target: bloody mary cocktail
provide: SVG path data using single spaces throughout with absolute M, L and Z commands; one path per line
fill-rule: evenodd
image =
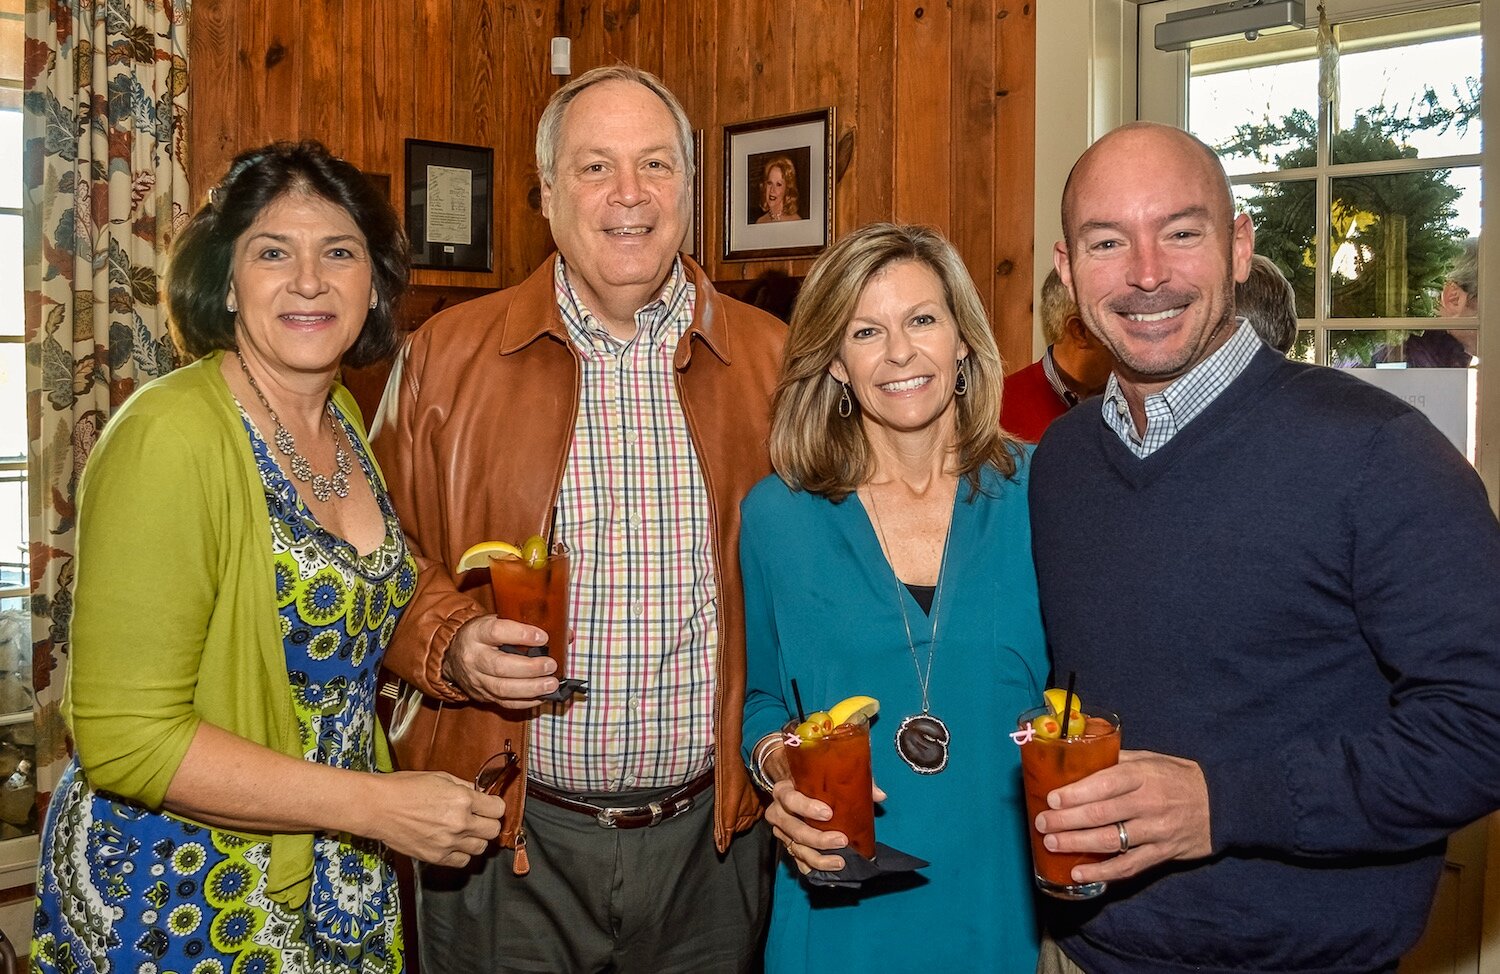
M 1102 882 L 1079 884 L 1071 878 L 1071 869 L 1077 865 L 1102 861 L 1111 856 L 1091 853 L 1057 853 L 1045 849 L 1042 834 L 1035 827 L 1036 815 L 1048 809 L 1046 798 L 1049 792 L 1118 762 L 1120 747 L 1120 725 L 1118 717 L 1111 713 L 1097 711 L 1085 718 L 1083 734 L 1050 739 L 1037 734 L 1021 745 L 1021 761 L 1036 882 L 1041 891 L 1063 899 L 1086 899 L 1102 893 L 1107 885 Z M 1053 713 L 1047 706 L 1023 712 L 1018 719 L 1018 727 L 1024 729 L 1032 722 Z
M 832 728 L 826 735 L 810 741 L 798 739 L 795 730 L 799 721 L 793 719 L 783 728 L 788 740 L 784 751 L 796 790 L 827 805 L 832 809 L 832 818 L 825 822 L 809 821 L 811 825 L 825 831 L 841 831 L 847 836 L 851 847 L 863 857 L 873 861 L 875 856 L 870 740 L 868 721 L 860 715 Z
M 527 559 L 513 557 L 491 558 L 489 564 L 497 614 L 500 618 L 512 620 L 544 629 L 548 637 L 546 652 L 557 662 L 555 675 L 560 681 L 564 678 L 569 632 L 569 600 L 570 554 L 565 545 L 555 544 L 545 559 L 534 567 Z

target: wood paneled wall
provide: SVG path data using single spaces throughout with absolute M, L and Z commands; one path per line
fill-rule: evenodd
M 494 271 L 489 274 L 418 271 L 417 284 L 493 288 L 517 283 L 550 252 L 551 240 L 539 211 L 533 152 L 534 128 L 547 99 L 562 82 L 548 72 L 550 37 L 571 37 L 574 73 L 622 59 L 655 72 L 679 95 L 694 125 L 705 130 L 706 264 L 714 280 L 748 279 L 772 267 L 802 276 L 811 261 L 721 262 L 723 124 L 832 105 L 837 109 L 838 160 L 846 164 L 836 184 L 836 234 L 881 218 L 937 225 L 958 245 L 993 316 L 1002 351 L 1011 367 L 1030 360 L 1035 46 L 1034 0 L 345 0 L 199 0 L 193 5 L 191 175 L 199 198 L 238 150 L 278 138 L 317 137 L 366 170 L 389 173 L 398 199 L 403 185 L 404 139 L 414 137 L 495 147 Z

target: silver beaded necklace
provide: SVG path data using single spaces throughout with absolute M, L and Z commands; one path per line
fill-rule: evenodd
M 289 459 L 292 476 L 300 482 L 309 484 L 314 497 L 320 502 L 327 502 L 332 495 L 342 499 L 347 497 L 349 492 L 349 475 L 353 468 L 353 459 L 344 448 L 342 439 L 339 435 L 336 411 L 331 399 L 326 402 L 326 413 L 336 446 L 336 471 L 328 476 L 314 473 L 308 459 L 297 451 L 294 436 L 282 423 L 249 370 L 242 355 L 236 350 L 235 355 L 240 367 L 256 397 L 269 414 L 274 424 L 273 439 L 279 451 Z

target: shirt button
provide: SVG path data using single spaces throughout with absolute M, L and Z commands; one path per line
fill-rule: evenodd
M 638 780 L 637 776 L 633 774 L 627 774 L 624 778 L 624 784 L 628 786 L 635 786 Z
M 632 530 L 639 530 L 643 522 L 641 515 L 637 513 L 633 513 L 629 515 L 628 522 Z
M 628 705 L 631 710 L 638 710 L 640 707 L 640 701 L 639 697 L 633 696 L 628 699 Z
M 633 444 L 637 442 L 639 436 L 638 431 L 632 428 L 625 431 L 625 441 L 629 444 Z
M 644 602 L 640 600 L 636 600 L 631 603 L 630 608 L 630 614 L 633 616 L 638 618 L 644 614 Z

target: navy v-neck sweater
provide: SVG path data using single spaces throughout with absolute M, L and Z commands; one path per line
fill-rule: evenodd
M 1500 532 L 1476 473 L 1419 412 L 1374 386 L 1334 370 L 1287 362 L 1266 349 L 1208 408 L 1145 460 L 1131 454 L 1093 408 L 1074 410 L 1053 424 L 1035 453 L 1030 501 L 1040 594 L 1056 674 L 1075 671 L 1082 700 L 1121 714 L 1124 745 L 1190 758 L 1202 766 L 1209 790 L 1213 857 L 1160 868 L 1110 889 L 1097 903 L 1055 907 L 1050 918 L 1066 952 L 1091 972 L 1365 972 L 1389 966 L 1418 938 L 1426 919 L 1448 832 L 1500 806 Z

